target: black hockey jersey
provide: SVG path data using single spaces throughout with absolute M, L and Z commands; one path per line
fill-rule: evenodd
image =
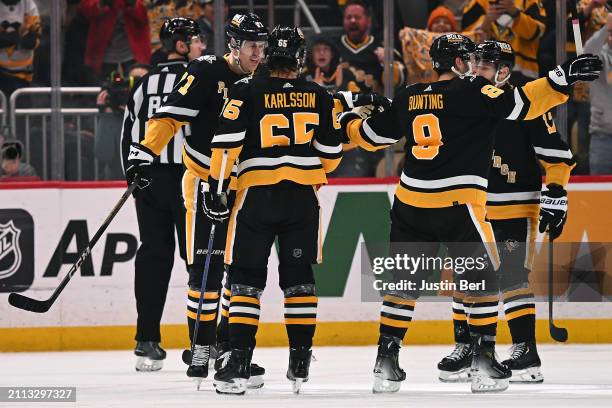
M 326 173 L 333 171 L 340 161 L 341 153 L 340 126 L 336 112 L 341 109 L 341 104 L 320 86 L 302 79 L 291 79 L 272 77 L 256 77 L 241 80 L 230 89 L 227 103 L 221 116 L 220 124 L 212 142 L 212 162 L 210 176 L 218 180 L 229 178 L 229 167 L 238 157 L 238 191 L 253 186 L 274 184 L 287 180 L 306 185 L 318 185 L 327 183 Z M 225 174 L 221 176 L 221 170 L 224 152 L 229 153 Z
M 508 92 L 497 88 L 480 76 L 439 81 L 429 84 L 416 84 L 400 90 L 393 101 L 391 109 L 365 120 L 357 119 L 349 122 L 346 131 L 351 140 L 367 150 L 376 150 L 391 145 L 406 136 L 405 164 L 395 196 L 403 202 L 416 207 L 439 208 L 468 203 L 484 207 L 486 202 L 487 181 L 493 149 L 493 138 L 495 127 L 500 119 L 532 119 L 541 115 L 551 108 L 567 100 L 567 95 L 555 91 L 544 77 Z
M 145 137 L 148 121 L 162 105 L 167 97 L 181 78 L 187 66 L 187 61 L 182 59 L 160 63 L 144 76 L 140 78 L 131 91 L 126 108 L 123 122 L 121 146 L 121 156 L 125 167 L 131 143 L 140 143 Z M 189 132 L 186 125 L 177 129 L 172 139 L 157 152 L 159 155 L 155 163 L 182 165 L 182 155 L 184 134 Z
M 494 151 L 491 163 L 492 167 L 488 179 L 487 202 L 487 215 L 489 219 L 538 218 L 541 186 L 541 164 L 546 174 L 546 184 L 555 183 L 563 186 L 567 185 L 571 170 L 575 165 L 572 153 L 557 131 L 551 111 L 531 121 L 501 121 L 496 128 L 495 135 Z
M 185 124 L 190 124 L 190 132 L 186 134 L 183 153 L 183 161 L 188 170 L 205 180 L 208 176 L 210 165 L 210 143 L 214 134 L 225 101 L 227 97 L 228 87 L 238 80 L 246 76 L 237 74 L 230 69 L 227 57 L 220 57 L 212 55 L 206 55 L 195 60 L 190 63 L 184 76 L 173 92 L 169 95 L 165 104 L 156 112 L 149 126 L 145 140 L 143 144 L 157 154 L 168 142 L 175 129 Z
M 369 88 L 381 93 L 383 92 L 383 74 L 384 68 L 380 63 L 374 51 L 383 44 L 370 34 L 362 42 L 358 44 L 351 42 L 347 35 L 342 35 L 338 41 L 338 48 L 342 63 L 352 72 L 356 79 L 356 82 L 363 82 Z M 401 54 L 394 50 L 393 75 L 394 86 L 401 86 L 405 81 L 405 68 L 402 62 Z

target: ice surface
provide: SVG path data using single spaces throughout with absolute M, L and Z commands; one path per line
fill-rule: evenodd
M 407 346 L 402 349 L 400 361 L 408 376 L 399 393 L 390 395 L 375 395 L 371 393 L 372 379 L 371 372 L 376 352 L 375 347 L 317 347 L 313 349 L 316 360 L 311 363 L 311 380 L 303 386 L 301 395 L 292 395 L 289 382 L 285 378 L 289 350 L 282 348 L 262 348 L 255 351 L 254 361 L 266 367 L 265 385 L 263 389 L 251 392 L 244 396 L 223 396 L 215 394 L 210 377 L 203 383 L 201 391 L 197 392 L 194 383 L 185 376 L 186 367 L 181 361 L 181 350 L 169 350 L 164 369 L 156 373 L 137 373 L 134 369 L 135 355 L 128 351 L 27 353 L 0 353 L 0 386 L 77 386 L 77 407 L 259 407 L 404 407 L 452 408 L 459 407 L 612 407 L 612 347 L 608 345 L 543 345 L 539 348 L 545 380 L 543 384 L 511 385 L 508 391 L 498 394 L 472 395 L 467 384 L 445 384 L 438 382 L 436 365 L 440 358 L 450 352 L 451 346 Z M 75 403 L 19 403 L 12 405 L 0 402 L 0 406 L 33 407 L 50 406 L 54 407 L 75 406 Z M 502 358 L 506 355 L 505 346 L 500 346 L 499 351 Z

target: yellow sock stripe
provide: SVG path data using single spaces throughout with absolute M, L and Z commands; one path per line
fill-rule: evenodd
M 225 296 L 230 297 L 231 297 L 231 291 L 226 288 L 223 288 L 223 292 Z
M 453 313 L 453 318 L 454 320 L 465 321 L 467 320 L 467 316 L 465 314 Z
M 385 295 L 383 299 L 383 301 L 394 302 L 392 303 L 403 305 L 415 306 L 416 302 L 412 300 L 409 300 L 394 296 L 389 295 Z
M 301 297 L 291 297 L 285 298 L 284 303 L 288 304 L 303 303 L 315 303 L 319 302 L 317 296 L 305 296 Z
M 207 314 L 203 313 L 200 314 L 200 321 L 211 321 L 216 320 L 216 311 L 215 313 L 211 313 Z M 188 310 L 186 314 L 191 319 L 196 321 L 197 313 Z
M 498 302 L 499 300 L 499 295 L 492 295 L 488 296 L 480 296 L 476 297 L 472 296 L 466 296 L 464 300 L 464 304 L 467 303 L 479 303 Z
M 256 298 L 247 296 L 232 296 L 230 300 L 230 304 L 234 302 L 240 302 L 251 303 L 256 305 L 260 305 L 260 301 Z
M 506 314 L 505 316 L 507 321 L 523 316 L 528 315 L 533 315 L 537 314 L 535 308 L 527 308 L 525 309 L 517 310 Z
M 484 318 L 480 318 L 472 316 L 469 316 L 467 320 L 469 325 L 478 326 L 484 326 L 493 324 L 497 323 L 498 318 L 497 316 Z
M 204 295 L 204 299 L 218 299 L 219 297 L 219 293 L 217 292 L 205 292 Z M 188 290 L 188 296 L 199 299 L 200 295 L 200 291 Z
M 221 310 L 221 315 L 224 317 L 228 318 L 229 316 L 229 311 L 227 309 L 223 308 Z
M 297 325 L 316 325 L 316 318 L 285 318 L 285 324 L 290 325 L 294 324 Z
M 380 322 L 382 324 L 393 327 L 402 328 L 408 328 L 410 324 L 410 321 L 402 321 L 391 319 L 387 317 L 381 317 Z
M 508 298 L 520 295 L 529 295 L 533 296 L 533 291 L 529 288 L 520 288 L 518 289 L 506 292 L 503 293 L 503 297 L 504 299 L 508 299 Z
M 229 317 L 229 323 L 232 324 L 244 324 L 258 326 L 259 320 L 254 318 L 240 317 Z

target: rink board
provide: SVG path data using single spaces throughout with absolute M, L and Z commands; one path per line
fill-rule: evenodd
M 26 188 L 9 188 L 0 184 L 0 230 L 2 234 L 0 258 L 0 351 L 107 349 L 132 348 L 136 315 L 133 291 L 133 268 L 138 232 L 133 201 L 129 200 L 92 251 L 91 262 L 87 262 L 50 311 L 42 315 L 25 312 L 8 306 L 8 291 L 20 288 L 29 296 L 41 299 L 48 297 L 69 269 L 79 251 L 92 236 L 124 190 L 121 183 L 35 183 Z M 324 264 L 316 269 L 319 299 L 317 343 L 321 345 L 356 345 L 373 344 L 376 339 L 379 304 L 361 301 L 359 241 L 384 241 L 388 235 L 388 214 L 396 184 L 388 180 L 378 184 L 336 184 L 323 187 L 319 194 L 323 214 Z M 591 181 L 570 184 L 570 216 L 562 238 L 567 241 L 612 242 L 612 219 L 609 208 L 612 197 L 612 181 L 598 182 Z M 557 303 L 555 312 L 560 324 L 569 328 L 571 342 L 612 342 L 612 306 L 608 303 Z M 187 277 L 183 263 L 177 253 L 163 319 L 162 335 L 165 347 L 181 347 L 186 344 L 185 289 Z M 407 341 L 420 344 L 452 343 L 451 312 L 449 302 L 419 302 Z M 278 258 L 273 247 L 270 258 L 267 288 L 262 300 L 261 322 L 258 345 L 281 345 L 287 343 L 283 320 L 282 297 L 276 273 Z M 541 341 L 549 341 L 545 319 L 538 322 L 538 336 Z M 547 318 L 547 306 L 538 304 L 538 320 Z M 500 325 L 500 341 L 509 342 L 506 326 Z M 12 219 L 13 223 L 12 236 L 7 225 Z M 19 267 L 15 270 L 15 257 L 19 258 Z M 9 238 L 16 235 L 14 243 Z

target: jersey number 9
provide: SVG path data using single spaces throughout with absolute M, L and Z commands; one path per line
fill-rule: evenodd
M 433 114 L 429 113 L 416 116 L 413 121 L 412 124 L 413 137 L 417 145 L 412 147 L 412 153 L 414 157 L 420 160 L 430 160 L 434 158 L 438 155 L 440 146 L 443 145 L 442 140 L 442 135 L 438 118 Z

